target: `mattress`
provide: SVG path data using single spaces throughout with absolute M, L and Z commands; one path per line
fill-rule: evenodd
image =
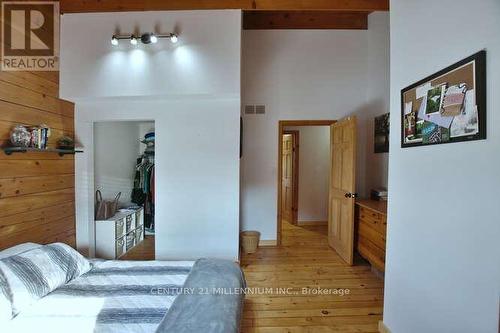
M 46 331 L 72 333 L 87 332 L 155 332 L 166 313 L 176 298 L 181 292 L 185 282 L 194 264 L 192 261 L 92 261 L 93 268 L 87 273 L 60 287 L 38 301 L 28 309 L 24 310 L 5 327 L 2 327 L 2 332 L 42 332 Z

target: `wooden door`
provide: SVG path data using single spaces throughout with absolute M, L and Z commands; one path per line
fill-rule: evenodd
M 281 204 L 282 218 L 290 223 L 294 223 L 294 209 L 293 205 L 294 193 L 294 171 L 293 169 L 294 165 L 293 160 L 294 162 L 294 139 L 293 134 L 284 134 L 282 141 L 282 164 L 281 197 L 282 201 Z
M 331 125 L 331 160 L 329 202 L 328 241 L 330 246 L 351 266 L 353 262 L 354 222 L 355 186 L 356 162 L 356 117 L 349 117 Z

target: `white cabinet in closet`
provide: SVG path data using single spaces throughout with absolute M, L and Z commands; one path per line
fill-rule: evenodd
M 95 220 L 96 238 L 96 257 L 106 259 L 116 259 L 122 256 L 138 244 L 144 239 L 144 212 L 142 207 L 136 210 L 121 210 L 114 216 L 107 220 Z

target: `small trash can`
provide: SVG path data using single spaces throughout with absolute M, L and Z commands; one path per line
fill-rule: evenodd
M 260 232 L 256 231 L 244 231 L 242 232 L 241 233 L 241 243 L 243 251 L 248 254 L 255 253 L 258 247 L 259 242 L 260 238 Z

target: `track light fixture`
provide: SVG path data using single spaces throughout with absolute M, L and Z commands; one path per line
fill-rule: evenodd
M 142 44 L 153 44 L 157 43 L 159 39 L 169 39 L 173 43 L 177 43 L 178 39 L 177 35 L 173 33 L 167 34 L 163 34 L 146 33 L 139 35 L 113 35 L 111 39 L 111 45 L 115 46 L 119 45 L 119 40 L 129 40 L 130 44 L 137 45 L 139 40 L 140 40 Z

